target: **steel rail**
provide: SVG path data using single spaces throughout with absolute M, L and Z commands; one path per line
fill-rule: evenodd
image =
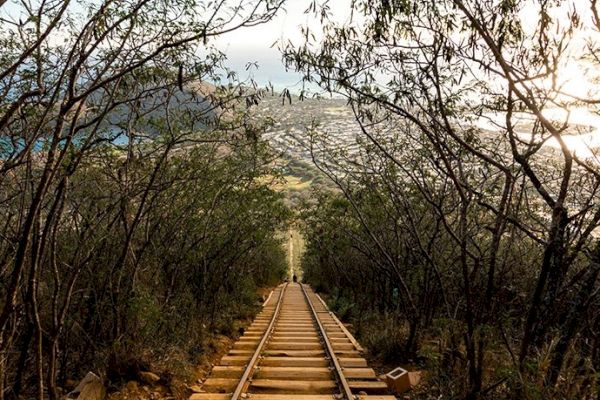
M 337 317 L 329 308 L 326 303 L 321 297 L 321 296 L 315 293 L 316 297 L 318 298 L 334 321 L 335 321 L 343 332 L 351 342 L 358 351 L 362 353 L 364 350 L 354 337 Z
M 321 335 L 326 346 L 326 351 L 332 362 L 340 385 L 341 386 L 343 399 L 350 400 L 354 400 L 355 398 L 343 373 L 343 370 L 335 354 L 334 350 L 330 341 L 314 307 L 305 289 L 303 284 L 300 284 L 305 297 L 316 321 Z
M 272 332 L 280 310 L 285 290 L 287 289 L 288 283 L 286 283 L 281 290 L 277 304 L 268 326 L 260 342 L 246 368 L 232 395 L 231 400 L 239 400 L 244 390 L 246 385 L 254 370 L 257 361 L 261 353 L 263 348 Z

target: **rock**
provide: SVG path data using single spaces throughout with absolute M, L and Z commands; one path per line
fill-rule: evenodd
M 78 400 L 103 400 L 106 394 L 106 391 L 103 383 L 100 377 L 95 374 L 89 371 L 88 373 L 77 386 L 73 391 L 68 394 L 68 398 L 75 398 Z
M 160 378 L 157 374 L 150 372 L 146 371 L 143 371 L 139 372 L 139 377 L 141 381 L 148 384 L 152 384 L 157 383 L 160 379 Z
M 138 382 L 134 381 L 129 381 L 126 385 L 127 390 L 131 392 L 136 392 L 140 389 L 139 388 Z
M 106 395 L 106 391 L 102 382 L 96 381 L 85 386 L 83 390 L 76 399 L 78 400 L 103 400 Z
M 422 376 L 422 372 L 420 371 L 413 371 L 409 372 L 409 379 L 411 387 L 414 387 L 418 385 L 421 380 Z
M 193 385 L 189 387 L 191 391 L 195 392 L 196 393 L 203 393 L 204 391 L 201 386 L 197 385 Z

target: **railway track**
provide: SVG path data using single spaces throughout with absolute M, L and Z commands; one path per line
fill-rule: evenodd
M 236 400 L 241 399 L 264 400 L 327 400 L 338 399 L 395 400 L 394 396 L 388 395 L 386 384 L 378 380 L 374 371 L 368 367 L 366 361 L 361 355 L 361 347 L 309 286 L 293 283 L 280 285 L 272 294 L 255 320 L 220 363 L 214 367 L 211 374 L 201 388 L 206 392 L 193 394 L 189 400 Z

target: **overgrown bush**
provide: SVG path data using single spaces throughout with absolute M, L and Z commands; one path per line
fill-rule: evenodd
M 460 253 L 451 234 L 451 227 L 445 228 L 435 210 L 430 210 L 420 194 L 404 184 L 404 196 L 401 205 L 393 202 L 392 183 L 380 181 L 380 176 L 364 176 L 343 186 L 343 193 L 322 192 L 306 209 L 303 215 L 306 250 L 302 262 L 305 280 L 324 293 L 331 308 L 344 320 L 351 323 L 359 340 L 378 360 L 390 368 L 400 365 L 426 370 L 427 382 L 422 391 L 412 392 L 415 398 L 431 399 L 440 397 L 464 398 L 469 391 L 470 356 L 465 341 L 465 332 L 469 330 L 464 290 L 464 277 L 460 272 Z M 598 353 L 598 333 L 587 330 L 586 325 L 597 320 L 597 315 L 588 314 L 572 345 L 567 349 L 561 383 L 552 389 L 544 388 L 544 380 L 561 335 L 556 331 L 539 344 L 537 353 L 526 365 L 525 371 L 519 371 L 516 358 L 522 338 L 523 310 L 528 307 L 526 294 L 535 290 L 533 270 L 542 253 L 535 243 L 515 228 L 502 238 L 499 254 L 500 277 L 494 281 L 494 296 L 487 308 L 491 314 L 474 328 L 481 357 L 483 390 L 478 396 L 491 399 L 585 398 L 598 393 L 593 384 L 598 380 L 593 355 Z M 481 254 L 482 259 L 474 262 L 485 262 L 485 251 L 490 246 L 484 215 L 469 215 L 473 254 Z M 474 312 L 483 319 L 486 280 L 476 276 L 469 274 Z M 456 222 L 454 210 L 450 207 L 444 217 L 447 224 Z M 582 260 L 575 268 L 585 272 L 586 263 Z M 597 304 L 591 304 L 588 313 L 597 308 Z M 448 200 L 449 193 L 439 194 Z
M 23 333 L 15 336 L 12 355 L 4 360 L 10 368 L 6 380 L 12 388 L 28 387 L 35 360 L 33 351 L 36 347 L 29 317 L 38 318 L 44 337 L 51 341 L 56 328 L 56 342 L 43 341 L 40 348 L 45 353 L 53 345 L 55 357 L 42 359 L 44 371 L 54 363 L 59 387 L 68 379 L 79 378 L 89 370 L 107 373 L 112 385 L 121 383 L 152 362 L 160 364 L 175 352 L 189 351 L 185 356 L 192 365 L 212 334 L 237 334 L 236 321 L 253 316 L 259 304 L 258 286 L 273 285 L 282 280 L 286 269 L 286 258 L 277 232 L 285 229 L 288 213 L 281 194 L 275 192 L 259 179 L 263 174 L 276 174 L 269 167 L 270 149 L 254 142 L 232 144 L 207 142 L 174 148 L 168 136 L 157 136 L 152 140 L 129 146 L 136 157 L 126 157 L 127 147 L 108 145 L 91 152 L 61 188 L 59 184 L 50 188 L 61 191 L 59 210 L 54 210 L 52 201 L 42 207 L 42 213 L 53 213 L 49 250 L 43 261 L 51 267 L 40 270 L 37 286 L 37 308 L 30 317 L 26 314 L 13 322 Z M 2 211 L 8 232 L 16 227 L 14 218 L 21 204 L 20 187 L 10 186 L 11 182 L 29 179 L 23 170 L 4 183 L 5 193 L 15 192 L 12 200 L 7 196 Z M 36 176 L 42 166 L 32 162 L 29 173 Z M 54 319 L 64 310 L 64 321 Z

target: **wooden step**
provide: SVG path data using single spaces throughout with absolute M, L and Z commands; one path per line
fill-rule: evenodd
M 286 343 L 294 342 L 295 343 L 315 343 L 320 344 L 320 341 L 318 337 L 293 337 L 291 338 L 287 337 L 283 337 L 277 336 L 279 337 L 272 337 L 269 343 L 273 344 Z
M 301 357 L 325 357 L 325 350 L 322 349 L 318 350 L 268 350 L 263 353 L 267 356 L 278 356 Z
M 252 400 L 330 400 L 339 399 L 340 389 L 332 362 L 326 354 L 325 345 L 312 312 L 299 285 L 292 284 L 286 289 L 277 319 L 250 375 L 247 386 L 242 398 Z M 232 395 L 269 326 L 279 298 L 281 288 L 273 292 L 269 300 L 269 306 L 253 322 L 214 368 L 202 387 L 205 393 L 194 393 L 189 400 L 230 400 Z M 360 347 L 348 332 L 340 328 L 340 324 L 311 290 L 307 288 L 307 293 L 312 302 L 323 325 L 345 378 L 356 396 L 356 400 L 394 400 L 394 396 L 389 396 L 385 383 L 378 381 L 374 370 L 368 367 L 367 362 L 361 354 Z
M 214 378 L 210 377 L 202 384 L 202 389 L 207 391 L 220 393 L 224 393 L 233 392 L 239 380 L 234 378 Z
M 220 365 L 225 365 L 223 366 L 232 365 L 246 365 L 249 361 L 251 357 L 251 355 L 247 355 L 249 356 L 223 356 L 220 361 Z
M 252 393 L 264 394 L 269 393 L 287 393 L 291 394 L 296 393 L 325 394 L 333 394 L 338 388 L 336 382 L 332 380 L 316 381 L 302 381 L 259 379 L 252 380 L 249 391 Z
M 269 342 L 267 345 L 267 350 L 319 350 L 323 348 L 322 344 L 318 342 L 314 343 L 290 343 L 292 342 L 284 343 L 273 343 Z
M 271 337 L 271 341 L 294 341 L 298 342 L 315 341 L 320 341 L 320 337 L 317 335 L 292 335 L 294 336 L 286 335 L 275 335 Z
M 262 359 L 260 365 L 263 366 L 286 366 L 309 367 L 327 367 L 331 364 L 328 360 L 323 357 L 278 357 L 266 357 Z
M 379 381 L 348 381 L 349 385 L 353 392 L 358 392 L 363 391 L 369 394 L 385 394 L 389 391 L 386 383 Z
M 339 360 L 341 366 L 344 367 L 367 367 L 367 363 L 365 359 L 363 358 L 341 358 L 341 357 L 337 359 Z
M 339 400 L 339 396 L 323 394 L 253 394 L 247 399 L 252 400 Z M 232 393 L 195 393 L 190 398 L 190 400 L 230 400 Z M 396 396 L 386 395 L 359 395 L 357 399 L 364 400 L 396 400 Z
M 317 380 L 333 380 L 332 370 L 328 367 L 275 367 L 261 366 L 255 371 L 253 380 L 255 379 L 283 379 L 290 380 L 289 382 L 297 380 L 304 380 L 308 381 Z
M 345 377 L 348 379 L 376 379 L 377 377 L 374 370 L 370 368 L 344 368 L 343 372 Z

